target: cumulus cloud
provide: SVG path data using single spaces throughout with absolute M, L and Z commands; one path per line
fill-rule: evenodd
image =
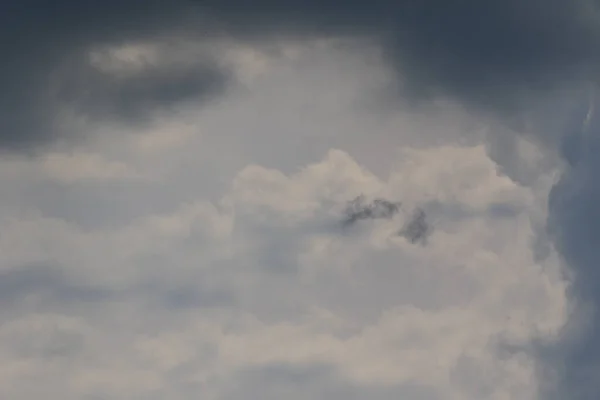
M 208 398 L 275 397 L 301 386 L 305 396 L 397 398 L 537 398 L 540 380 L 551 393 L 583 399 L 597 398 L 597 309 L 594 232 L 596 111 L 590 111 L 586 89 L 597 81 L 598 9 L 593 1 L 378 1 L 366 3 L 255 1 L 251 7 L 237 1 L 101 2 L 58 1 L 52 6 L 33 0 L 0 6 L 0 48 L 6 61 L 0 69 L 0 130 L 2 201 L 0 207 L 0 268 L 7 283 L 0 340 L 2 397 L 11 398 L 80 398 L 191 398 L 202 392 Z M 359 205 L 349 220 L 378 219 L 343 237 L 327 223 L 339 221 L 340 205 L 362 193 L 378 202 Z M 395 203 L 384 199 L 400 199 L 408 211 L 422 206 L 426 214 L 402 215 Z M 399 223 L 414 241 L 427 238 L 428 246 L 413 246 L 397 234 Z M 563 260 L 571 277 L 569 305 L 560 271 Z M 559 158 L 566 166 L 546 205 Z M 568 305 L 577 310 L 558 338 Z M 426 235 L 429 218 L 435 220 L 436 235 Z M 527 349 L 500 354 L 498 348 Z M 38 153 L 28 159 L 17 156 L 23 152 Z
M 565 296 L 556 253 L 538 262 L 529 243 L 542 194 L 496 173 L 497 165 L 488 157 L 483 146 L 449 146 L 403 149 L 399 161 L 386 179 L 375 174 L 346 151 L 335 148 L 293 172 L 254 163 L 236 171 L 225 191 L 213 202 L 202 197 L 201 180 L 184 179 L 190 163 L 176 164 L 167 176 L 180 178 L 181 187 L 196 184 L 198 196 L 188 203 L 175 189 L 168 192 L 175 204 L 162 211 L 143 209 L 141 216 L 109 227 L 93 220 L 84 225 L 74 212 L 68 219 L 32 212 L 30 207 L 4 215 L 0 239 L 2 276 L 11 289 L 4 291 L 0 345 L 2 394 L 12 398 L 33 398 L 43 393 L 52 398 L 106 397 L 114 400 L 136 397 L 190 399 L 201 393 L 209 398 L 278 398 L 282 393 L 319 398 L 468 398 L 536 398 L 535 361 L 529 352 L 502 350 L 509 345 L 518 348 L 537 338 L 554 338 L 565 319 Z M 411 217 L 396 213 L 393 220 L 383 218 L 349 236 L 323 225 L 323 220 L 337 222 L 346 200 L 361 195 L 374 199 L 405 197 L 407 207 L 436 202 L 445 206 L 433 210 L 439 224 L 427 247 L 414 246 L 395 235 L 399 224 L 410 223 Z M 130 163 L 139 167 L 157 160 L 135 146 L 129 148 Z M 62 185 L 47 174 L 32 178 L 27 171 L 18 183 L 34 189 L 43 180 Z M 131 201 L 145 198 L 146 188 L 133 186 L 127 196 Z M 488 211 L 500 202 L 516 212 L 512 216 Z M 170 182 L 158 179 L 145 182 L 161 193 Z M 456 205 L 469 212 L 457 215 L 450 212 Z M 125 202 L 101 206 L 127 209 Z M 99 181 L 74 188 L 88 190 Z M 7 213 L 12 206 L 4 202 L 1 209 Z M 386 211 L 385 202 L 373 202 Z M 17 171 L 27 165 L 12 165 Z

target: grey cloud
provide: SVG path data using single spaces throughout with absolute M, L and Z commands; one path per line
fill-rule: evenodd
M 486 105 L 513 108 L 515 99 L 528 90 L 536 90 L 561 80 L 580 79 L 579 74 L 593 74 L 593 67 L 598 61 L 595 49 L 599 39 L 599 26 L 593 15 L 595 4 L 585 0 L 569 1 L 565 0 L 489 1 L 470 0 L 449 2 L 436 0 L 414 1 L 400 1 L 380 0 L 367 3 L 355 1 L 346 2 L 334 1 L 290 1 L 275 3 L 268 1 L 254 2 L 251 7 L 242 8 L 237 0 L 221 2 L 200 2 L 213 8 L 217 15 L 234 20 L 247 29 L 255 31 L 259 20 L 265 27 L 358 33 L 362 32 L 380 34 L 386 42 L 390 59 L 407 77 L 406 82 L 414 94 L 442 93 L 457 95 L 475 105 Z
M 46 311 L 57 310 L 62 313 L 69 313 L 72 307 L 137 298 L 154 310 L 161 309 L 173 311 L 197 308 L 206 308 L 233 305 L 235 300 L 232 293 L 221 287 L 210 287 L 204 282 L 202 276 L 195 276 L 169 283 L 164 279 L 148 279 L 120 288 L 108 287 L 77 281 L 72 271 L 49 265 L 25 265 L 0 273 L 0 313 L 9 313 L 31 307 L 38 311 Z
M 141 71 L 130 76 L 119 76 L 97 70 L 82 60 L 70 62 L 68 66 L 62 67 L 61 74 L 69 79 L 61 79 L 53 92 L 59 99 L 81 113 L 93 117 L 114 117 L 129 123 L 143 122 L 156 113 L 165 111 L 181 102 L 192 99 L 207 99 L 223 91 L 228 78 L 226 72 L 207 60 L 199 65 L 172 66 L 170 65 L 145 65 Z
M 147 303 L 154 310 L 161 307 L 169 311 L 174 311 L 198 308 L 206 308 L 228 306 L 235 304 L 235 299 L 232 293 L 222 288 L 207 288 L 200 280 L 197 282 L 181 282 L 177 284 L 167 284 L 163 282 L 153 281 L 138 285 L 132 289 L 133 293 L 143 298 L 148 299 Z
M 592 0 L 474 0 L 452 1 L 442 0 L 306 1 L 294 0 L 284 1 L 262 0 L 243 2 L 238 0 L 170 1 L 113 0 L 57 1 L 25 0 L 0 4 L 0 50 L 4 59 L 0 71 L 0 148 L 6 150 L 32 150 L 62 134 L 54 121 L 61 102 L 78 105 L 89 113 L 111 114 L 129 121 L 145 117 L 146 110 L 160 109 L 196 95 L 213 96 L 219 92 L 221 72 L 210 66 L 200 71 L 176 71 L 148 70 L 148 74 L 131 81 L 116 81 L 88 70 L 79 60 L 92 46 L 103 44 L 120 44 L 139 39 L 157 37 L 166 32 L 187 32 L 205 37 L 223 31 L 242 38 L 275 33 L 327 33 L 376 34 L 384 41 L 388 58 L 400 71 L 407 91 L 418 99 L 434 94 L 449 94 L 478 109 L 521 113 L 535 95 L 562 85 L 598 81 L 600 30 L 597 2 Z M 550 224 L 559 248 L 576 275 L 570 295 L 583 302 L 600 307 L 598 261 L 600 187 L 596 178 L 600 125 L 596 117 L 584 134 L 581 129 L 581 118 L 573 111 L 574 119 L 561 126 L 562 156 L 571 166 L 551 193 Z M 593 317 L 581 341 L 565 350 L 564 362 L 568 368 L 557 392 L 566 395 L 578 390 L 577 400 L 596 398 L 600 390 L 595 375 L 600 366 L 599 319 Z M 359 211 L 350 221 L 374 217 L 373 211 Z M 543 123 L 537 131 L 550 135 Z M 19 278 L 35 286 L 33 278 Z M 548 113 L 539 118 L 549 122 Z M 215 24 L 198 23 L 207 19 Z
M 388 200 L 379 198 L 375 199 L 370 203 L 366 203 L 366 198 L 361 195 L 348 202 L 344 212 L 345 214 L 344 225 L 351 225 L 361 220 L 372 219 L 390 219 L 400 211 L 401 202 L 392 202 Z
M 350 226 L 362 220 L 373 219 L 392 219 L 401 209 L 402 203 L 379 198 L 374 199 L 371 203 L 366 202 L 365 196 L 361 195 L 348 202 L 344 211 L 345 215 L 343 222 L 344 226 Z M 413 244 L 426 244 L 428 237 L 433 233 L 433 228 L 428 221 L 425 211 L 421 208 L 417 208 L 409 217 L 397 235 L 404 237 Z
M 365 34 L 379 36 L 385 44 L 387 57 L 402 73 L 406 90 L 419 98 L 439 93 L 456 96 L 473 106 L 517 110 L 525 93 L 548 89 L 562 82 L 594 79 L 598 58 L 596 50 L 600 37 L 594 2 L 585 0 L 440 1 L 378 0 L 366 3 L 357 1 L 282 1 L 260 0 L 250 3 L 233 0 L 187 0 L 145 2 L 138 0 L 79 1 L 63 0 L 50 4 L 37 0 L 3 4 L 0 10 L 0 47 L 5 61 L 0 70 L 1 147 L 30 149 L 48 141 L 60 133 L 53 125 L 57 105 L 65 99 L 49 96 L 47 90 L 53 79 L 52 72 L 60 69 L 66 60 L 79 57 L 95 45 L 125 43 L 139 39 L 184 34 L 206 37 L 224 32 L 248 40 L 271 34 Z M 132 82 L 104 81 L 98 77 L 81 77 L 79 66 L 74 74 L 58 74 L 67 87 L 77 82 L 81 87 L 95 89 L 86 94 L 85 89 L 67 90 L 71 101 L 114 112 L 119 116 L 137 117 L 143 110 L 170 105 L 193 94 L 215 96 L 224 78 L 215 70 L 160 73 L 152 73 Z
M 110 296 L 110 292 L 102 289 L 77 283 L 71 282 L 66 274 L 58 268 L 48 265 L 26 265 L 0 273 L 0 307 L 6 307 L 13 306 L 21 302 L 28 296 L 35 295 L 40 296 L 40 303 L 50 303 L 91 302 L 104 300 Z
M 382 400 L 404 398 L 413 400 L 438 399 L 444 398 L 434 388 L 414 384 L 382 385 L 359 385 L 342 379 L 337 376 L 335 369 L 327 365 L 321 364 L 290 365 L 284 364 L 271 364 L 265 366 L 250 368 L 238 371 L 235 379 L 226 392 L 223 398 L 228 400 L 247 399 L 260 399 L 271 400 L 280 399 L 285 392 L 285 398 L 292 400 L 309 398 L 317 400 L 324 399 L 369 399 Z
M 40 359 L 48 361 L 59 359 L 65 359 L 74 358 L 83 350 L 85 342 L 85 335 L 77 330 L 53 327 L 55 328 L 45 332 L 34 329 L 22 331 L 11 337 L 6 343 L 12 353 L 16 356 L 23 359 Z
M 478 217 L 484 217 L 488 216 L 495 219 L 512 218 L 516 217 L 519 213 L 523 212 L 523 206 L 507 202 L 497 202 L 491 204 L 483 210 L 474 210 L 462 204 L 454 202 L 441 202 L 437 200 L 426 201 L 419 210 L 425 212 L 430 215 L 438 216 L 443 215 L 445 220 L 449 219 L 455 221 Z M 413 213 L 413 217 L 417 214 Z
M 427 220 L 427 216 L 424 210 L 418 208 L 408 220 L 405 224 L 403 228 L 399 231 L 398 235 L 404 237 L 410 242 L 414 244 L 420 243 L 424 245 L 432 232 L 432 227 Z
M 487 211 L 492 217 L 499 218 L 514 218 L 518 215 L 520 211 L 519 207 L 513 204 L 495 203 L 490 206 Z
M 558 343 L 544 350 L 553 357 L 545 357 L 545 368 L 557 369 L 558 378 L 553 375 L 553 380 L 545 383 L 552 388 L 550 398 L 571 398 L 577 400 L 596 399 L 600 390 L 598 378 L 600 369 L 600 319 L 597 314 L 600 310 L 600 291 L 597 286 L 600 281 L 600 270 L 598 266 L 600 243 L 600 226 L 597 222 L 600 217 L 600 187 L 596 176 L 600 166 L 597 155 L 600 145 L 600 116 L 596 111 L 586 127 L 582 118 L 579 122 L 579 128 L 565 140 L 572 142 L 562 150 L 570 165 L 550 194 L 548 227 L 558 249 L 566 261 L 569 268 L 568 274 L 572 279 L 569 294 L 577 306 L 564 331 L 564 335 Z
M 146 72 L 132 79 L 119 79 L 98 73 L 87 62 L 87 54 L 94 46 L 126 44 L 136 40 L 160 37 L 165 31 L 177 28 L 185 15 L 182 11 L 182 2 L 144 2 L 136 0 L 116 1 L 58 1 L 51 4 L 35 0 L 2 4 L 0 8 L 0 50 L 5 61 L 0 68 L 0 149 L 11 151 L 29 151 L 45 145 L 65 133 L 56 119 L 63 105 L 70 105 L 93 116 L 100 115 L 134 121 L 161 107 L 169 107 L 192 96 L 211 96 L 219 92 L 225 80 L 224 72 L 209 64 L 196 69 L 176 70 L 149 65 Z

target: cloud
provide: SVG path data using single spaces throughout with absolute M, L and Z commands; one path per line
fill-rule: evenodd
M 401 209 L 402 202 L 392 202 L 388 200 L 379 198 L 374 199 L 370 204 L 365 204 L 365 196 L 361 195 L 347 203 L 344 213 L 347 217 L 342 221 L 345 226 L 352 225 L 361 220 L 372 219 L 392 219 Z M 410 217 L 405 220 L 403 228 L 399 230 L 397 234 L 405 238 L 411 243 L 415 244 L 418 243 L 425 244 L 429 235 L 432 233 L 432 227 L 429 225 L 425 211 L 418 207 Z
M 226 392 L 225 399 L 234 399 L 243 397 L 245 393 L 255 393 L 257 398 L 277 400 L 282 392 L 289 393 L 290 399 L 302 399 L 308 397 L 316 399 L 340 398 L 349 399 L 361 399 L 365 398 L 380 399 L 386 399 L 397 396 L 418 400 L 427 399 L 437 399 L 441 397 L 436 391 L 416 385 L 401 385 L 387 388 L 356 386 L 349 385 L 339 381 L 331 370 L 325 366 L 295 366 L 275 364 L 260 368 L 251 368 L 239 372 L 236 376 L 235 383 Z M 257 387 L 257 383 L 267 380 L 273 383 L 269 386 Z
M 202 391 L 207 398 L 273 396 L 288 392 L 338 396 L 439 398 L 537 398 L 540 381 L 562 396 L 578 386 L 581 399 L 593 397 L 596 385 L 584 378 L 595 366 L 595 318 L 582 327 L 586 303 L 595 306 L 593 233 L 594 165 L 594 119 L 589 122 L 587 135 L 578 134 L 588 109 L 573 81 L 595 80 L 584 70 L 594 64 L 595 23 L 580 3 L 555 1 L 548 5 L 510 2 L 435 6 L 433 0 L 407 9 L 406 2 L 348 6 L 335 14 L 321 4 L 292 3 L 274 11 L 270 2 L 257 2 L 253 12 L 237 13 L 233 2 L 213 4 L 203 16 L 179 2 L 140 11 L 135 2 L 106 2 L 92 10 L 63 1 L 54 8 L 14 6 L 2 37 L 20 39 L 2 42 L 8 62 L 3 68 L 3 150 L 39 150 L 37 157 L 24 158 L 5 153 L 1 163 L 0 268 L 13 289 L 6 289 L 7 307 L 0 307 L 1 396 L 9 398 L 94 398 L 192 398 Z M 408 211 L 422 206 L 437 230 L 423 247 L 397 236 L 399 225 L 411 226 L 411 216 L 398 212 L 341 236 L 335 228 L 346 201 L 363 193 L 370 199 L 400 199 Z M 543 98 L 540 105 L 526 99 L 530 91 L 567 82 L 564 99 Z M 498 129 L 481 110 L 487 107 L 523 110 Z M 559 152 L 568 166 L 546 205 L 558 164 L 552 152 Z M 535 373 L 562 364 L 571 368 L 559 381 Z M 408 100 L 389 102 L 388 93 L 410 81 Z M 574 279 L 567 298 L 561 256 L 570 264 Z M 559 256 L 543 231 L 548 211 L 556 240 Z M 410 100 L 433 93 L 432 101 L 410 108 Z M 530 343 L 552 343 L 533 356 Z M 561 332 L 569 307 L 579 311 Z M 386 215 L 395 209 L 380 201 L 376 207 Z M 16 35 L 28 23 L 40 28 Z M 477 25 L 479 36 L 464 33 Z M 425 15 L 425 6 L 441 12 Z
M 424 210 L 418 208 L 413 214 L 410 219 L 406 222 L 404 227 L 397 234 L 404 237 L 412 243 L 418 243 L 425 244 L 429 235 L 432 233 L 432 228 L 429 224 L 427 220 L 427 216 Z
M 0 275 L 2 278 L 2 302 L 5 307 L 14 307 L 23 303 L 26 298 L 31 295 L 40 297 L 37 301 L 62 304 L 73 302 L 77 302 L 102 301 L 110 296 L 110 292 L 99 289 L 92 286 L 79 285 L 75 282 L 68 282 L 73 277 L 65 276 L 64 271 L 50 265 L 23 265 L 13 270 L 3 271 Z
M 40 167 L 46 174 L 59 181 L 67 183 L 71 183 L 87 179 L 98 180 L 124 180 L 141 179 L 142 177 L 125 164 L 120 162 L 103 160 L 100 156 L 93 154 L 50 154 L 45 155 L 40 163 Z
M 343 4 L 335 1 L 311 2 L 288 1 L 275 5 L 270 1 L 255 1 L 251 9 L 236 0 L 214 2 L 209 0 L 157 2 L 151 6 L 137 0 L 83 3 L 71 0 L 62 0 L 50 7 L 36 0 L 31 0 L 16 6 L 6 6 L 2 13 L 2 37 L 20 40 L 3 40 L 2 51 L 8 61 L 1 70 L 2 148 L 31 149 L 64 135 L 63 109 L 67 107 L 92 116 L 107 116 L 135 123 L 148 119 L 153 111 L 168 110 L 191 98 L 211 99 L 218 96 L 231 78 L 230 70 L 209 54 L 196 52 L 183 63 L 181 57 L 189 52 L 178 45 L 187 40 L 207 43 L 219 37 L 230 37 L 257 42 L 269 37 L 324 37 L 339 36 L 370 37 L 383 44 L 386 56 L 399 73 L 399 86 L 412 96 L 452 95 L 471 105 L 520 111 L 530 92 L 574 81 L 596 80 L 594 72 L 598 64 L 595 50 L 599 39 L 594 3 L 586 0 L 518 1 L 465 1 L 454 4 L 433 0 L 421 2 L 381 0 L 367 4 Z M 244 62 L 260 69 L 255 57 L 244 57 Z
M 2 51 L 12 61 L 3 66 L 0 76 L 4 90 L 0 99 L 2 111 L 1 139 L 3 150 L 31 151 L 66 137 L 70 140 L 80 140 L 83 132 L 74 132 L 68 121 L 69 113 L 76 113 L 78 118 L 110 118 L 129 123 L 145 123 L 152 113 L 168 110 L 185 100 L 209 97 L 221 91 L 227 74 L 226 68 L 221 68 L 211 55 L 207 55 L 187 64 L 165 62 L 163 36 L 167 27 L 175 28 L 179 18 L 173 19 L 174 13 L 182 16 L 177 7 L 159 7 L 151 11 L 140 3 L 132 2 L 121 3 L 115 2 L 82 6 L 79 2 L 63 1 L 50 8 L 36 1 L 14 7 L 9 6 L 2 13 L 3 37 L 20 37 L 17 41 L 3 40 Z M 144 46 L 149 41 L 156 52 L 154 60 L 135 48 Z
M 565 335 L 559 343 L 545 349 L 545 356 L 550 360 L 544 365 L 558 375 L 550 385 L 548 398 L 559 398 L 567 394 L 574 399 L 594 399 L 600 389 L 595 377 L 600 361 L 599 348 L 597 340 L 599 329 L 598 311 L 600 306 L 596 284 L 598 276 L 597 267 L 597 230 L 596 217 L 598 213 L 596 203 L 598 199 L 599 189 L 594 176 L 597 167 L 594 154 L 598 142 L 599 116 L 595 110 L 588 120 L 581 119 L 580 131 L 565 140 L 574 141 L 579 151 L 565 155 L 570 164 L 550 193 L 549 202 L 550 213 L 549 227 L 560 251 L 569 266 L 567 273 L 571 282 L 570 292 L 574 310 L 573 314 L 565 330 Z
M 105 227 L 99 222 L 87 228 L 55 218 L 24 214 L 3 222 L 0 264 L 12 289 L 4 294 L 20 307 L 0 309 L 4 322 L 0 331 L 0 353 L 6 370 L 0 374 L 4 395 L 32 399 L 42 388 L 54 398 L 96 396 L 118 399 L 136 397 L 189 399 L 201 391 L 211 398 L 277 398 L 282 392 L 303 395 L 387 399 L 405 395 L 409 399 L 458 397 L 477 399 L 487 396 L 535 398 L 534 361 L 528 353 L 500 354 L 497 339 L 519 344 L 538 337 L 553 338 L 564 320 L 565 299 L 556 255 L 536 263 L 528 241 L 538 200 L 531 190 L 494 173 L 495 166 L 481 146 L 405 149 L 403 160 L 386 180 L 376 176 L 343 150 L 334 150 L 293 174 L 255 164 L 239 171 L 218 203 L 199 199 L 158 214 L 154 212 L 120 226 Z M 407 192 L 407 205 L 451 199 L 472 212 L 459 219 L 438 209 L 439 228 L 427 247 L 413 246 L 394 236 L 398 221 L 382 219 L 351 236 L 321 225 L 324 218 L 336 222 L 346 199 L 363 193 L 370 198 L 396 197 Z M 486 211 L 501 199 L 514 203 L 515 215 L 498 215 Z M 439 161 L 441 154 L 457 167 L 451 171 Z M 31 388 L 31 379 L 36 379 L 38 389 Z M 47 265 L 60 265 L 59 272 Z
M 186 101 L 213 97 L 224 90 L 224 83 L 227 79 L 225 70 L 216 65 L 212 65 L 210 60 L 203 60 L 191 65 L 173 65 L 163 61 L 169 54 L 159 54 L 155 62 L 149 61 L 138 66 L 136 60 L 124 60 L 122 70 L 110 71 L 102 71 L 102 66 L 87 65 L 82 62 L 64 66 L 60 74 L 69 79 L 63 79 L 54 90 L 54 95 L 67 107 L 77 113 L 94 118 L 113 117 L 128 123 L 144 123 L 148 118 L 156 117 L 156 113 L 172 111 L 171 108 Z M 131 71 L 124 71 L 129 64 L 134 64 Z
M 345 210 L 346 217 L 344 220 L 344 225 L 351 225 L 360 220 L 369 219 L 391 219 L 394 215 L 400 211 L 401 202 L 392 202 L 388 200 L 379 198 L 374 199 L 370 204 L 365 204 L 365 197 L 361 195 L 350 201 L 349 201 Z

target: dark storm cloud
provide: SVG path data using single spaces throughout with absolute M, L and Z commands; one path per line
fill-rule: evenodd
M 170 106 L 189 99 L 199 99 L 211 97 L 223 90 L 226 73 L 211 64 L 181 67 L 173 66 L 158 67 L 149 65 L 131 76 L 116 76 L 93 69 L 83 62 L 74 62 L 62 72 L 69 78 L 59 84 L 56 93 L 60 99 L 82 113 L 95 117 L 115 116 L 127 122 L 134 123 L 143 121 L 157 111 L 168 110 Z
M 158 37 L 176 28 L 185 14 L 180 2 L 146 1 L 131 0 L 85 1 L 66 0 L 51 2 L 26 0 L 3 2 L 0 6 L 0 49 L 3 61 L 0 66 L 0 147 L 4 150 L 32 150 L 47 143 L 62 134 L 57 119 L 61 106 L 68 105 L 88 116 L 97 117 L 102 116 L 123 119 L 128 122 L 138 122 L 151 112 L 192 97 L 213 95 L 221 89 L 226 76 L 205 59 L 203 65 L 177 69 L 163 68 L 159 65 L 150 65 L 141 73 L 129 79 L 103 74 L 93 68 L 88 61 L 88 54 L 95 46 L 127 44 L 132 41 Z
M 587 124 L 582 120 L 579 125 L 580 129 L 567 139 L 570 143 L 568 157 L 571 166 L 563 175 L 559 183 L 552 189 L 549 205 L 550 214 L 549 227 L 559 250 L 568 264 L 573 281 L 570 290 L 571 299 L 577 302 L 578 307 L 567 325 L 564 336 L 557 347 L 548 350 L 557 358 L 556 363 L 550 363 L 550 367 L 561 367 L 558 371 L 559 377 L 550 390 L 557 395 L 548 397 L 559 399 L 568 398 L 576 400 L 596 399 L 600 393 L 600 209 L 600 183 L 598 179 L 600 168 L 600 161 L 597 155 L 600 150 L 600 115 L 595 111 Z
M 148 111 L 175 103 L 196 94 L 214 96 L 227 76 L 220 75 L 218 69 L 178 72 L 153 71 L 132 81 L 103 81 L 102 77 L 85 75 L 86 67 L 79 64 L 76 72 L 64 73 L 57 79 L 67 86 L 67 99 L 62 98 L 63 90 L 53 97 L 48 90 L 52 75 L 67 59 L 80 57 L 93 46 L 108 43 L 114 44 L 166 34 L 185 34 L 206 37 L 222 32 L 246 38 L 278 33 L 331 33 L 370 34 L 378 36 L 386 43 L 388 57 L 406 77 L 407 90 L 416 95 L 439 93 L 454 95 L 471 104 L 498 107 L 513 107 L 527 89 L 539 89 L 570 79 L 590 78 L 598 64 L 596 49 L 600 38 L 593 1 L 589 0 L 454 0 L 375 0 L 370 2 L 330 0 L 258 0 L 250 2 L 235 0 L 84 0 L 60 0 L 52 2 L 37 0 L 3 2 L 0 6 L 0 48 L 3 58 L 0 74 L 0 145 L 4 148 L 30 148 L 46 142 L 59 132 L 52 127 L 57 105 L 63 101 L 80 102 L 92 113 L 105 111 L 127 119 L 136 118 Z

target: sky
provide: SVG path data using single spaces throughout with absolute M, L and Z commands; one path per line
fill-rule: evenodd
M 0 3 L 0 177 L 0 397 L 10 399 L 168 400 L 391 399 L 422 400 L 592 400 L 600 396 L 600 208 L 599 168 L 600 124 L 597 101 L 600 33 L 600 8 L 595 0 L 424 0 L 322 1 L 158 0 L 25 1 Z

